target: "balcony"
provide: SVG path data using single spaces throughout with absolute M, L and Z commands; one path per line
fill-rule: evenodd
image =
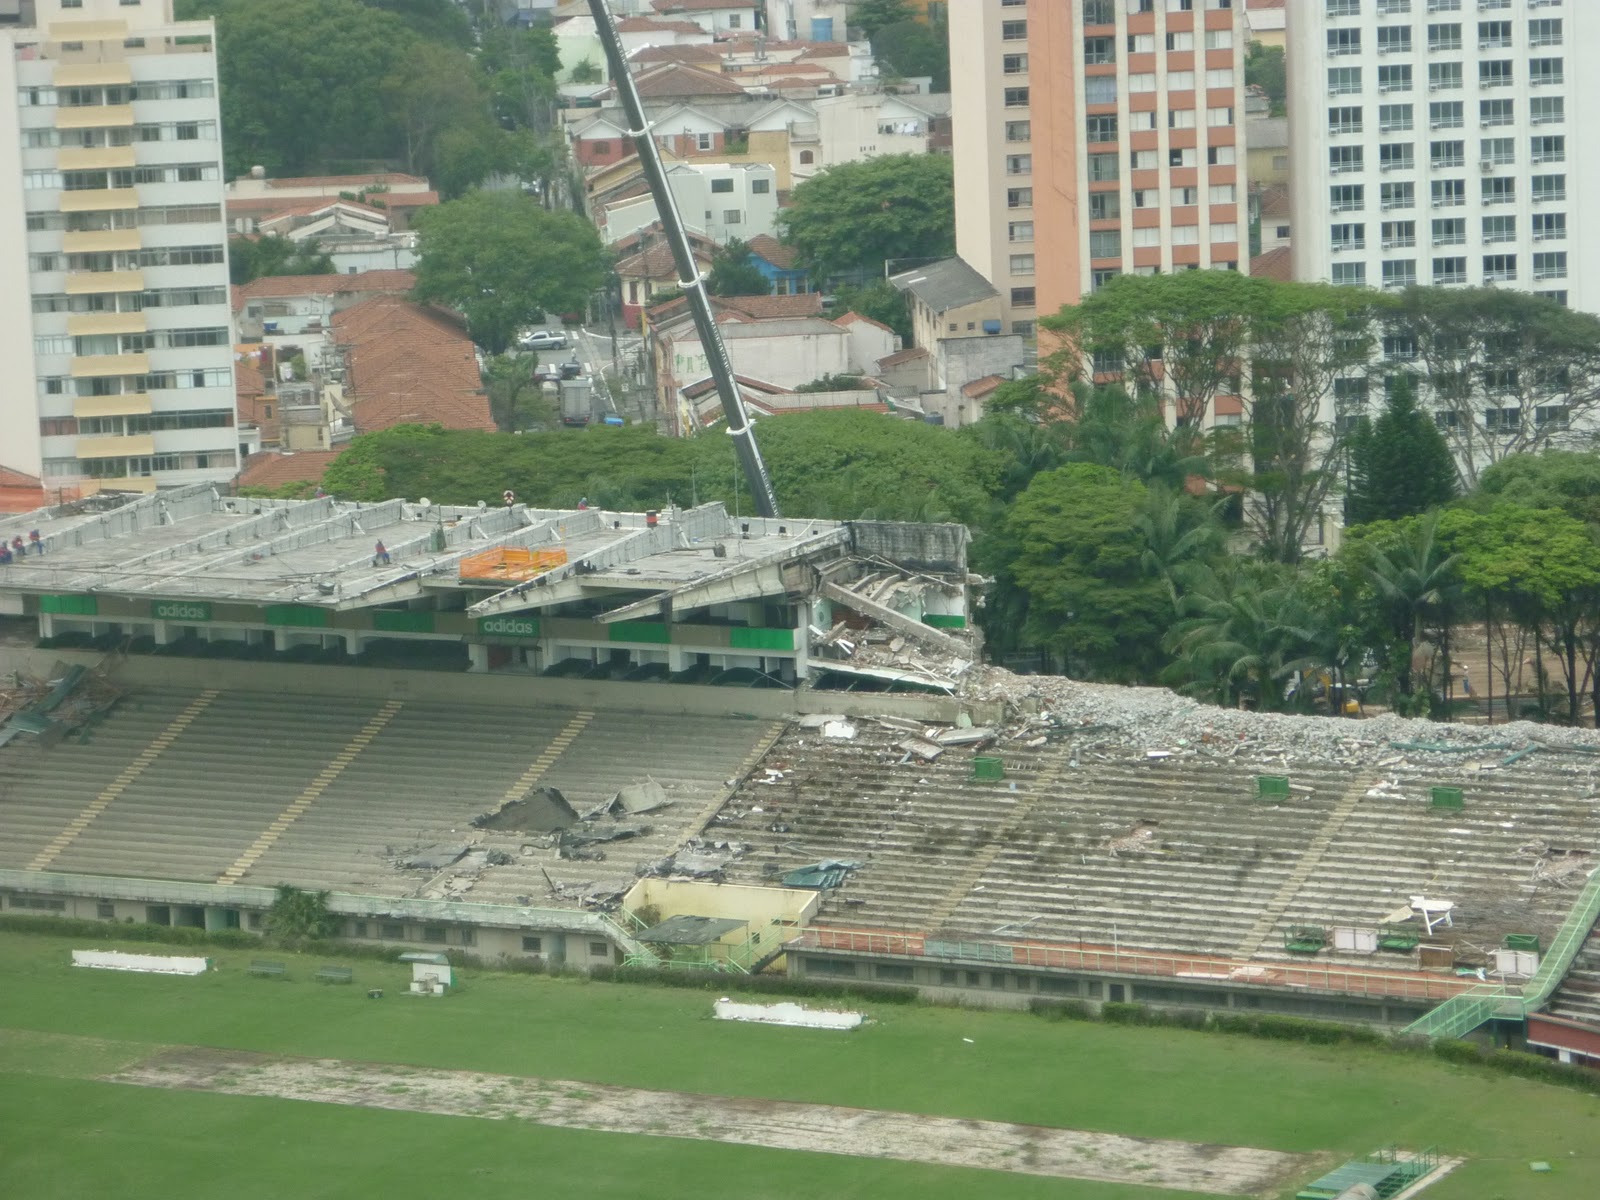
M 1465 272 L 1457 273 L 1437 273 L 1434 277 L 1435 286 L 1465 285 L 1469 280 Z
M 146 434 L 119 437 L 79 437 L 75 449 L 77 457 L 82 459 L 153 455 L 155 451 L 154 436 Z
M 74 398 L 73 416 L 80 419 L 149 414 L 153 411 L 152 398 L 148 393 L 136 392 L 107 396 L 80 396 Z
M 59 130 L 94 128 L 128 128 L 135 123 L 131 104 L 113 105 L 56 107 L 53 126 Z
M 69 295 L 139 292 L 146 290 L 142 270 L 116 271 L 94 272 L 85 271 L 69 273 L 66 278 L 65 292 Z
M 75 337 L 142 333 L 148 331 L 148 321 L 145 312 L 129 312 L 79 313 L 69 315 L 67 319 L 67 335 Z
M 138 191 L 132 187 L 124 188 L 69 190 L 62 191 L 59 196 L 60 210 L 64 213 L 78 212 L 129 211 L 139 208 Z
M 63 147 L 57 151 L 57 166 L 61 171 L 84 170 L 109 170 L 133 168 L 136 164 L 136 154 L 133 146 L 81 147 Z
M 63 252 L 68 254 L 81 253 L 101 253 L 139 250 L 142 246 L 142 238 L 139 228 L 68 232 L 63 235 Z
M 75 357 L 72 361 L 70 373 L 73 378 L 89 378 L 115 376 L 140 375 L 149 373 L 149 357 L 145 352 L 123 354 L 82 356 Z

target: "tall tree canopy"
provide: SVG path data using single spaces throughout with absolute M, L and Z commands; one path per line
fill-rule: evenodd
M 1456 468 L 1450 450 L 1433 419 L 1418 409 L 1412 376 L 1403 372 L 1394 378 L 1384 411 L 1375 423 L 1363 417 L 1350 444 L 1351 484 L 1346 503 L 1347 519 L 1354 523 L 1397 520 L 1422 513 L 1453 500 L 1457 490 Z
M 949 91 L 950 60 L 948 31 L 943 23 L 936 24 L 917 20 L 905 20 L 881 26 L 870 38 L 873 54 L 882 74 L 907 78 L 929 76 L 933 92 Z
M 748 243 L 735 237 L 720 247 L 713 257 L 707 286 L 714 296 L 746 296 L 767 294 L 772 290 L 769 281 L 753 263 Z
M 782 236 L 819 280 L 834 276 L 881 277 L 887 259 L 939 259 L 954 254 L 954 210 L 952 161 L 949 155 L 886 155 L 829 168 L 795 188 L 789 205 L 779 216 Z
M 442 301 L 463 312 L 475 341 L 497 355 L 508 348 L 519 328 L 541 319 L 545 313 L 581 310 L 605 278 L 606 262 L 601 242 L 592 225 L 576 213 L 550 211 L 517 192 L 475 192 L 419 214 L 415 222 L 420 235 L 416 291 L 417 299 Z
M 231 283 L 243 284 L 264 276 L 332 274 L 336 269 L 333 259 L 319 250 L 315 242 L 304 246 L 279 235 L 268 235 L 256 238 L 236 237 L 230 239 L 228 252 Z
M 882 27 L 911 20 L 917 15 L 908 0 L 857 0 L 848 16 L 850 26 L 861 31 L 869 39 L 873 38 Z

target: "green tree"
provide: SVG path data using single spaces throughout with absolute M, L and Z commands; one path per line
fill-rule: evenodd
M 291 943 L 320 940 L 335 936 L 340 930 L 340 919 L 330 911 L 328 903 L 330 893 L 326 891 L 306 891 L 287 884 L 278 884 L 275 898 L 266 916 L 266 932 Z
M 496 355 L 508 349 L 517 329 L 541 318 L 544 313 L 581 309 L 605 278 L 607 268 L 600 240 L 592 225 L 575 213 L 549 211 L 516 192 L 475 192 L 419 214 L 415 223 L 420 236 L 415 298 L 444 302 L 464 313 L 474 340 Z
M 530 355 L 498 355 L 487 360 L 482 375 L 489 399 L 491 412 L 499 429 L 505 432 L 512 432 L 553 427 L 556 417 L 555 407 L 545 395 L 542 386 L 533 379 L 533 370 L 538 358 Z
M 401 148 L 406 171 L 432 176 L 438 168 L 438 142 L 445 132 L 488 140 L 499 133 L 491 118 L 487 89 L 473 69 L 472 61 L 459 49 L 436 43 L 419 44 L 380 86 L 382 100 L 401 136 Z
M 559 50 L 553 32 L 547 28 L 528 28 L 498 27 L 484 32 L 477 64 L 487 82 L 496 116 L 507 128 L 524 128 L 546 133 L 554 127 L 557 95 L 556 77 L 561 68 Z
M 1456 468 L 1448 445 L 1432 419 L 1418 409 L 1411 376 L 1402 373 L 1394 377 L 1384 411 L 1375 423 L 1363 417 L 1350 446 L 1352 487 L 1347 499 L 1347 518 L 1352 524 L 1397 520 L 1422 513 L 1453 500 L 1457 491 Z
M 1287 89 L 1285 52 L 1282 47 L 1268 46 L 1259 42 L 1251 42 L 1248 47 L 1245 60 L 1245 84 L 1261 87 L 1268 98 L 1271 116 L 1282 117 L 1287 115 Z
M 882 74 L 904 78 L 930 77 L 932 90 L 940 93 L 949 91 L 950 61 L 948 33 L 944 26 L 916 20 L 905 20 L 881 26 L 870 38 L 873 54 Z
M 1168 677 L 1186 681 L 1184 688 L 1228 706 L 1244 699 L 1257 709 L 1275 711 L 1306 706 L 1310 692 L 1295 685 L 1303 674 L 1320 665 L 1318 629 L 1313 612 L 1299 591 L 1296 574 L 1276 564 L 1249 564 L 1224 570 L 1203 567 L 1191 574 L 1190 585 L 1183 595 L 1181 609 L 1187 615 L 1167 632 L 1166 645 L 1178 655 Z
M 709 291 L 715 296 L 748 296 L 769 294 L 771 290 L 770 282 L 754 264 L 748 243 L 735 237 L 722 246 L 713 257 L 708 282 Z
M 901 337 L 903 344 L 909 345 L 913 339 L 913 332 L 906 295 L 882 278 L 866 286 L 844 285 L 835 291 L 835 312 L 853 312 L 886 325 Z
M 466 11 L 453 0 L 361 0 L 366 6 L 393 14 L 421 39 L 434 44 L 446 45 L 465 50 L 472 47 L 474 39 L 472 23 Z
M 1171 491 L 1181 490 L 1190 478 L 1212 473 L 1203 442 L 1192 426 L 1169 427 L 1155 393 L 1145 390 L 1132 393 L 1119 384 L 1092 386 L 1080 383 L 1069 390 L 1070 401 L 1064 410 L 1049 414 L 1061 417 L 1061 432 L 1067 443 L 1069 460 L 1097 464 L 1147 484 L 1159 484 Z
M 810 269 L 818 282 L 834 276 L 881 276 L 887 259 L 940 259 L 954 254 L 954 208 L 951 158 L 947 155 L 888 155 L 834 166 L 799 184 L 793 191 L 790 205 L 779 213 L 782 238 L 796 250 L 799 261 Z
M 216 16 L 224 150 L 230 175 L 239 175 L 260 164 L 270 176 L 305 175 L 354 162 L 364 163 L 396 157 L 401 147 L 398 131 L 383 97 L 382 82 L 398 73 L 418 45 L 418 37 L 399 16 L 350 0 L 276 0 L 271 5 L 250 0 L 209 0 L 188 9 L 192 14 Z
M 315 241 L 302 244 L 277 235 L 266 235 L 257 238 L 235 237 L 229 239 L 229 265 L 231 282 L 237 285 L 267 276 L 335 274 L 336 268 L 332 258 L 319 250 Z
M 1486 469 L 1480 477 L 1476 491 L 1464 498 L 1467 505 L 1482 512 L 1507 502 L 1528 509 L 1557 509 L 1591 525 L 1600 526 L 1600 455 L 1592 451 L 1545 450 L 1541 453 L 1522 454 L 1506 458 Z
M 1135 521 L 1148 500 L 1144 486 L 1109 469 L 1088 464 L 1071 464 L 1037 475 L 1011 506 L 1000 532 L 997 591 L 1016 590 L 1020 604 L 1002 597 L 998 612 L 1006 620 L 1022 619 L 1021 641 L 1047 650 L 1072 675 L 1128 682 L 1151 679 L 1159 664 L 1159 643 L 1168 621 L 1168 602 L 1162 582 L 1151 577 L 1143 565 L 1144 544 Z
M 870 40 L 885 26 L 913 20 L 916 14 L 907 0 L 857 0 L 849 15 L 849 25 L 858 30 Z

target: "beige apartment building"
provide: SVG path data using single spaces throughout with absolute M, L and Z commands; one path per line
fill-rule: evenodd
M 974 0 L 951 9 L 953 134 L 955 155 L 958 253 L 1000 290 L 1010 329 L 1030 333 L 1038 315 L 1052 313 L 1118 274 L 1204 268 L 1247 269 L 1247 207 L 1243 155 L 1245 25 L 1242 6 L 1225 0 Z

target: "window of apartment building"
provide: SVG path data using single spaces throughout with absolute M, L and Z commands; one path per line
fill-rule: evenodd
M 1432 222 L 1432 243 L 1435 247 L 1466 244 L 1466 218 L 1434 218 Z
M 1215 245 L 1222 245 L 1238 242 L 1238 224 L 1231 222 L 1219 222 L 1210 226 L 1210 240 Z M 1225 269 L 1234 269 L 1233 267 L 1222 264 L 1217 264 Z
M 1036 302 L 1036 295 L 1034 287 L 1015 287 L 1010 290 L 1010 301 L 1013 306 L 1030 307 L 1034 306 Z
M 1031 254 L 1015 254 L 1009 256 L 1009 266 L 1010 272 L 1013 276 L 1024 275 L 1032 275 L 1035 270 L 1035 256 Z
M 1032 154 L 1016 154 L 1005 156 L 1005 170 L 1008 175 L 1030 174 L 1032 169 Z
M 1182 70 L 1178 71 L 1169 71 L 1167 75 L 1167 86 L 1169 92 L 1180 91 L 1192 91 L 1195 86 L 1195 73 L 1191 70 Z
M 1459 51 L 1462 47 L 1462 32 L 1460 23 L 1435 23 L 1429 25 L 1427 30 L 1428 40 L 1428 48 L 1430 52 Z
M 1114 37 L 1097 36 L 1084 38 L 1084 64 L 1089 65 L 1106 65 L 1116 62 L 1116 43 Z
M 1531 124 L 1538 125 L 1560 123 L 1565 120 L 1564 105 L 1564 98 L 1560 96 L 1536 96 L 1529 100 Z
M 1568 291 L 1564 289 L 1558 290 L 1540 290 L 1534 293 L 1563 307 L 1568 307 Z
M 1480 126 L 1487 128 L 1510 125 L 1514 123 L 1514 101 L 1509 98 L 1480 99 Z
M 1529 84 L 1533 87 L 1558 86 L 1564 84 L 1564 60 L 1560 58 L 1536 58 L 1529 61 Z
M 1498 49 L 1510 49 L 1512 44 L 1512 23 L 1507 20 L 1487 20 L 1478 22 L 1478 46 L 1479 50 Z
M 1030 186 L 1021 188 L 1012 188 L 1007 190 L 1007 207 L 1013 209 L 1031 207 L 1033 202 L 1033 190 Z
M 1561 45 L 1563 40 L 1563 21 L 1559 18 L 1537 18 L 1528 20 L 1529 44 L 1534 47 Z
M 1337 28 L 1328 30 L 1326 35 L 1327 45 L 1328 56 L 1358 55 L 1361 50 L 1361 30 L 1357 28 Z
M 1021 87 L 1009 87 L 1004 89 L 1003 98 L 1005 107 L 1027 107 L 1030 103 L 1028 86 Z
M 1414 146 L 1412 142 L 1380 143 L 1379 150 L 1380 169 L 1385 171 L 1414 169 Z
M 1377 49 L 1380 54 L 1397 53 L 1410 53 L 1412 46 L 1412 31 L 1409 25 L 1379 27 L 1377 31 Z
M 1196 245 L 1200 242 L 1198 225 L 1174 225 L 1170 231 L 1170 239 L 1173 245 Z
M 1209 202 L 1214 205 L 1229 204 L 1236 204 L 1238 197 L 1237 185 L 1232 183 L 1211 185 L 1209 193 Z
M 1114 0 L 1085 0 L 1083 11 L 1084 25 L 1110 25 L 1115 23 L 1115 5 Z
M 1199 199 L 1199 188 L 1190 186 L 1172 188 L 1171 194 L 1171 204 L 1176 207 L 1190 207 L 1198 205 Z
M 1379 133 L 1389 133 L 1413 130 L 1413 105 L 1409 103 L 1379 105 Z
M 1552 252 L 1536 252 L 1533 256 L 1533 276 L 1535 280 L 1543 280 L 1567 278 L 1567 251 L 1554 251 Z
M 1127 86 L 1130 93 L 1152 92 L 1156 90 L 1156 76 L 1152 73 L 1134 73 L 1127 76 Z M 1113 94 L 1110 100 L 1089 100 L 1090 103 L 1101 103 L 1115 101 L 1115 76 L 1095 76 L 1085 79 L 1086 99 L 1092 86 L 1103 80 L 1110 81 Z
M 723 211 L 722 218 L 722 223 L 728 225 L 739 224 L 743 224 L 743 210 L 735 209 L 728 209 Z
M 1174 168 L 1185 168 L 1197 166 L 1197 155 L 1194 147 L 1175 147 L 1168 150 L 1168 166 Z
M 1432 258 L 1432 282 L 1437 286 L 1454 285 L 1463 285 L 1467 283 L 1467 258 L 1452 256 Z
M 1412 90 L 1412 67 L 1408 64 L 1393 64 L 1389 65 L 1380 65 L 1378 69 L 1378 83 L 1380 93 L 1389 93 L 1408 92 Z
M 772 180 L 762 179 L 754 179 L 750 181 L 750 190 L 753 195 L 761 195 L 770 194 Z
M 1088 180 L 1092 183 L 1117 181 L 1120 176 L 1119 156 L 1115 153 L 1091 153 L 1087 159 Z M 1132 165 L 1137 167 L 1137 151 Z M 1149 154 L 1154 152 L 1143 152 Z
M 1465 181 L 1461 179 L 1432 180 L 1431 186 L 1431 203 L 1433 207 L 1457 207 L 1465 204 Z
M 1567 235 L 1566 213 L 1534 213 L 1531 218 L 1531 225 L 1534 241 L 1538 242 L 1543 241 L 1564 239 Z
M 1482 241 L 1487 244 L 1512 242 L 1516 241 L 1516 215 L 1490 215 L 1481 218 Z
M 1481 179 L 1481 200 L 1484 205 L 1497 205 L 1514 203 L 1516 198 L 1515 179 L 1511 177 L 1497 177 Z
M 1136 248 L 1147 248 L 1158 247 L 1161 243 L 1161 229 L 1155 226 L 1133 228 L 1131 235 L 1131 244 Z
M 1330 189 L 1330 210 L 1335 212 L 1361 211 L 1364 207 L 1364 185 L 1359 184 L 1334 185 Z
M 1415 339 L 1408 335 L 1388 335 L 1383 337 L 1381 345 L 1384 359 L 1388 361 L 1414 361 L 1418 355 Z
M 1353 286 L 1364 286 L 1366 281 L 1365 264 L 1360 262 L 1336 263 L 1331 265 L 1330 278 L 1332 283 L 1336 285 Z
M 1170 129 L 1191 129 L 1197 127 L 1197 115 L 1194 109 L 1190 108 L 1169 110 L 1167 114 L 1167 124 Z
M 1091 286 L 1093 291 L 1098 291 L 1115 278 L 1121 274 L 1120 268 L 1096 268 L 1091 271 Z
M 710 189 L 712 193 L 732 193 L 734 190 L 734 181 L 730 178 L 712 179 Z
M 1028 54 L 1007 54 L 1002 57 L 1002 66 L 1004 74 L 1017 74 L 1028 73 Z
M 1416 243 L 1416 224 L 1414 220 L 1384 221 L 1381 227 L 1381 245 L 1384 250 L 1414 247 Z
M 1020 242 L 1030 242 L 1034 240 L 1034 223 L 1030 221 L 1008 222 L 1008 240 L 1013 243 Z
M 1512 61 L 1508 60 L 1479 61 L 1479 85 L 1483 88 L 1506 87 L 1511 85 L 1513 81 Z
M 1365 249 L 1365 225 L 1361 223 L 1339 223 L 1330 226 L 1330 247 L 1337 252 L 1347 252 Z
M 1031 121 L 1025 120 L 1018 120 L 1005 122 L 1005 137 L 1008 142 L 1025 142 L 1031 140 Z
M 1536 164 L 1565 162 L 1565 137 L 1560 135 L 1539 135 L 1531 138 L 1531 152 L 1532 162 Z
M 1515 140 L 1509 137 L 1480 139 L 1480 159 L 1492 166 L 1512 165 L 1515 161 Z
M 1086 137 L 1089 142 L 1115 142 L 1118 137 L 1118 117 L 1114 114 L 1092 114 L 1086 117 Z
M 1511 282 L 1517 279 L 1517 256 L 1513 254 L 1489 254 L 1483 256 L 1483 272 L 1485 282 Z
M 1384 211 L 1413 208 L 1415 204 L 1415 185 L 1410 182 L 1398 182 L 1380 184 L 1380 201 L 1381 207 Z
M 1207 161 L 1209 165 L 1235 165 L 1237 160 L 1237 148 L 1232 145 L 1213 145 L 1207 147 Z
M 1027 20 L 1007 20 L 1002 22 L 1001 29 L 1002 39 L 1010 41 L 1025 41 L 1027 37 Z
M 1464 167 L 1465 161 L 1464 142 L 1460 140 L 1430 141 L 1429 148 L 1430 165 L 1435 169 Z
M 1358 16 L 1360 12 L 1360 0 L 1325 0 L 1325 12 L 1328 17 L 1341 17 Z
M 1191 52 L 1195 49 L 1193 33 L 1189 31 L 1169 31 L 1166 35 L 1166 48 L 1169 53 L 1182 53 Z
M 1382 284 L 1385 289 L 1396 289 L 1415 286 L 1417 282 L 1416 261 L 1411 259 L 1403 260 L 1385 260 L 1382 264 Z
M 1362 69 L 1358 67 L 1334 67 L 1327 70 L 1328 90 L 1331 95 L 1358 94 L 1362 89 Z
M 1129 155 L 1130 167 L 1135 170 L 1152 170 L 1158 167 L 1157 151 L 1153 150 L 1132 150 Z
M 1364 166 L 1364 148 L 1359 145 L 1342 145 L 1329 147 L 1329 163 L 1330 171 L 1335 174 L 1360 172 Z
M 1091 220 L 1105 220 L 1119 218 L 1121 212 L 1120 193 L 1116 191 L 1101 191 L 1089 193 L 1089 214 Z
M 1091 230 L 1089 237 L 1090 257 L 1100 259 L 1121 257 L 1122 251 L 1120 230 Z
M 1207 29 L 1204 36 L 1205 50 L 1218 50 L 1231 49 L 1233 45 L 1233 34 L 1231 29 Z
M 1161 206 L 1161 197 L 1159 189 L 1150 188 L 1146 189 L 1134 189 L 1131 195 L 1133 209 L 1144 209 L 1157 208 Z
M 1154 35 L 1150 33 L 1128 34 L 1126 45 L 1129 54 L 1142 53 L 1153 53 L 1155 48 Z
M 1211 107 L 1207 109 L 1207 125 L 1214 128 L 1219 127 L 1230 127 L 1234 125 L 1234 109 L 1229 105 L 1228 107 Z
M 1430 91 L 1453 90 L 1463 87 L 1463 70 L 1461 62 L 1449 62 L 1447 63 L 1430 63 L 1428 69 Z
M 1362 109 L 1357 105 L 1338 109 L 1328 109 L 1328 133 L 1360 133 L 1362 129 Z
M 1557 201 L 1564 201 L 1566 197 L 1565 174 L 1544 174 L 1533 176 L 1531 181 L 1532 197 L 1534 203 Z
M 1116 75 L 1098 75 L 1085 78 L 1084 83 L 1086 104 L 1115 104 L 1118 98 L 1118 81 Z M 1140 90 L 1134 87 L 1134 81 L 1139 76 L 1129 76 L 1129 91 Z M 1153 76 L 1149 76 L 1152 82 L 1150 90 L 1154 90 Z

